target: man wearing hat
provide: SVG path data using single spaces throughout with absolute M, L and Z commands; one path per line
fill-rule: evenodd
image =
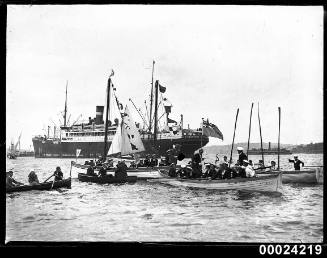
M 302 162 L 302 161 L 298 159 L 298 156 L 294 156 L 294 160 L 289 159 L 289 163 L 290 162 L 294 163 L 294 169 L 296 170 L 300 170 L 300 166 L 302 163 L 302 167 L 304 166 L 304 162 Z
M 247 156 L 243 151 L 243 147 L 237 147 L 237 149 L 239 156 L 238 163 L 241 167 L 243 165 L 243 161 L 246 160 L 247 160 Z
M 250 164 L 249 166 L 249 161 L 247 160 L 243 160 L 243 164 L 242 168 L 244 168 L 245 172 L 245 176 L 248 177 L 253 177 L 255 174 L 255 172 L 252 166 Z

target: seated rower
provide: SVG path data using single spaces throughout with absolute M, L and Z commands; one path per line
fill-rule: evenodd
M 91 166 L 90 165 L 87 169 L 87 173 L 86 174 L 90 176 L 96 176 L 95 171 L 94 173 L 94 168 Z
M 105 177 L 107 175 L 106 171 L 103 166 L 101 166 L 98 174 L 99 177 Z
M 55 179 L 55 181 L 62 180 L 63 178 L 63 174 L 60 167 L 58 167 L 60 166 L 56 167 L 56 169 L 54 173 Z
M 249 163 L 249 161 L 245 160 L 243 160 L 243 165 L 242 167 L 244 168 L 246 177 L 253 177 L 255 176 L 255 172 L 253 168 Z
M 127 177 L 127 167 L 124 161 L 119 161 L 117 165 L 117 167 L 115 171 L 115 177 L 119 179 L 126 179 Z
M 209 168 L 208 177 L 210 177 L 212 179 L 216 179 L 218 176 L 218 171 L 216 170 L 214 165 L 212 164 L 210 164 Z
M 34 170 L 32 168 L 28 176 L 28 181 L 30 185 L 35 185 L 39 184 L 39 181 L 37 176 Z
M 10 171 L 6 173 L 6 187 L 8 188 L 17 186 L 21 185 L 25 185 L 24 184 L 17 181 L 13 178 L 13 172 L 11 169 Z
M 201 176 L 205 178 L 211 176 L 209 174 L 210 168 L 210 164 L 206 164 L 205 167 L 205 171 L 203 175 Z
M 269 169 L 273 170 L 277 169 L 274 167 L 276 166 L 276 162 L 275 161 L 271 161 L 271 168 Z

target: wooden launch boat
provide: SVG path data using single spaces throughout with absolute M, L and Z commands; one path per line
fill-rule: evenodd
M 129 176 L 125 179 L 122 179 L 116 178 L 113 176 L 108 175 L 103 177 L 94 176 L 90 176 L 86 174 L 82 173 L 78 173 L 78 177 L 79 181 L 84 182 L 89 182 L 101 184 L 105 184 L 124 183 L 132 183 L 137 181 L 137 176 Z
M 278 173 L 266 175 L 259 175 L 256 177 L 248 178 L 244 178 L 222 179 L 224 180 L 217 179 L 213 180 L 206 178 L 193 179 L 175 178 L 167 177 L 166 171 L 159 171 L 164 178 L 156 179 L 152 179 L 147 181 L 154 182 L 158 182 L 174 186 L 180 186 L 187 187 L 204 189 L 223 190 L 236 190 L 248 192 L 261 192 L 282 193 L 282 173 Z
M 263 171 L 256 171 L 257 174 L 272 174 L 282 172 L 283 174 L 282 179 L 282 183 L 286 183 L 284 184 L 290 183 L 311 184 L 323 183 L 323 167 L 318 167 L 313 169 L 297 170 L 283 170 L 277 171 L 279 170 Z
M 54 181 L 50 181 L 45 183 L 41 183 L 37 185 L 24 185 L 12 187 L 10 188 L 6 188 L 6 193 L 18 192 L 36 190 L 48 190 L 60 188 L 71 188 L 71 179 L 69 176 L 69 178 L 53 182 Z

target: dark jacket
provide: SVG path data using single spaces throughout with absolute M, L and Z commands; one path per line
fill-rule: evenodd
M 294 163 L 294 169 L 296 170 L 300 170 L 300 166 L 302 163 L 302 166 L 304 166 L 304 162 L 303 162 L 299 160 L 295 161 L 296 160 L 290 160 L 288 161 Z
M 126 164 L 122 163 L 121 163 L 119 164 L 118 164 L 116 169 L 115 172 L 115 177 L 121 179 L 126 179 L 127 177 L 127 168 Z
M 176 172 L 176 168 L 172 167 L 171 166 L 168 173 L 169 177 L 176 177 L 177 176 Z
M 54 172 L 55 178 L 56 181 L 61 180 L 63 179 L 63 175 L 62 171 L 57 171 L 57 170 Z
M 242 151 L 239 155 L 239 160 L 238 158 L 239 162 L 239 165 L 243 165 L 243 160 L 247 160 L 247 155 L 243 152 Z
M 95 175 L 93 167 L 89 166 L 91 167 L 88 167 L 87 171 L 87 175 L 92 176 L 94 176 Z

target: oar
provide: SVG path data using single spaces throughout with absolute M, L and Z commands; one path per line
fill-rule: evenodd
M 71 175 L 72 165 L 73 161 L 71 162 L 70 173 L 70 177 L 71 179 Z
M 53 188 L 56 177 L 55 176 L 51 187 L 50 190 L 52 190 L 52 188 Z
M 319 165 L 315 166 L 311 165 L 313 166 L 310 165 L 308 166 L 302 166 L 305 167 L 324 167 L 322 166 L 317 166 Z
M 258 105 L 258 115 L 259 129 L 260 133 L 261 147 L 261 151 L 263 164 L 264 166 L 264 156 L 263 147 L 262 136 L 261 125 L 260 121 L 259 106 L 259 102 Z
M 247 148 L 247 153 L 246 154 L 248 158 L 248 154 L 250 142 L 251 127 L 251 125 L 252 111 L 254 103 L 252 103 L 251 108 L 250 116 L 249 129 L 248 141 Z
M 55 175 L 53 173 L 51 176 L 46 179 L 43 183 L 45 183 L 53 176 Z
M 266 166 L 268 167 L 263 167 L 255 168 L 254 170 L 264 169 L 273 167 L 271 166 Z

